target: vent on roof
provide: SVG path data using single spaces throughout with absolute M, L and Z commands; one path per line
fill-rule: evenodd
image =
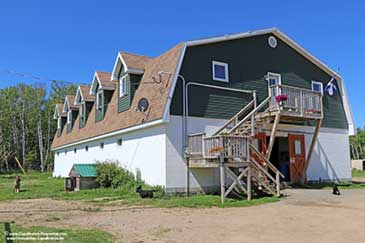
M 274 36 L 270 36 L 268 39 L 268 44 L 271 46 L 269 47 L 276 48 L 277 44 L 277 40 Z

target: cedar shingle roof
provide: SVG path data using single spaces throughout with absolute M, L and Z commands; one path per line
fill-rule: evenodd
M 74 104 L 75 98 L 75 96 L 73 95 L 66 95 L 66 99 L 70 108 L 70 109 L 77 110 L 78 108 L 78 106 Z
M 96 73 L 98 77 L 102 87 L 108 89 L 114 89 L 115 87 L 114 83 L 116 82 L 111 81 L 111 73 L 102 71 L 96 71 Z
M 84 100 L 87 101 L 93 101 L 95 100 L 95 96 L 94 95 L 90 95 L 90 86 L 88 85 L 80 85 L 80 91 Z
M 150 57 L 139 55 L 126 52 L 120 52 L 120 54 L 125 62 L 128 68 L 136 69 L 145 70 L 146 65 L 152 60 L 155 59 Z
M 138 88 L 135 93 L 130 109 L 123 112 L 118 112 L 118 92 L 114 91 L 106 113 L 102 121 L 95 122 L 95 104 L 90 112 L 85 127 L 80 129 L 78 125 L 74 126 L 72 133 L 67 133 L 65 126 L 60 137 L 55 136 L 52 145 L 53 149 L 69 144 L 98 136 L 141 124 L 143 122 L 149 122 L 163 118 L 164 111 L 168 98 L 168 94 L 171 88 L 173 75 L 162 75 L 162 83 L 157 83 L 152 80 L 159 77 L 159 70 L 173 74 L 175 73 L 183 45 L 181 43 L 158 57 L 154 58 L 144 58 L 144 60 L 150 59 L 144 63 L 144 73 Z M 139 112 L 135 112 L 138 102 L 142 98 L 147 98 L 151 104 L 146 112 L 147 118 Z M 138 68 L 140 64 L 127 67 L 129 68 Z M 79 124 L 79 115 L 74 123 Z M 111 82 L 116 86 L 116 81 Z M 103 74 L 98 78 L 102 79 Z M 105 72 L 97 72 L 101 74 Z M 109 82 L 110 80 L 110 72 L 109 75 Z
M 63 112 L 63 104 L 56 104 L 56 108 L 58 112 L 58 116 L 59 115 L 62 117 L 66 117 L 67 115 L 67 113 Z

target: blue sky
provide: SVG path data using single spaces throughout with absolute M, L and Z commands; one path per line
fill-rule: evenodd
M 123 50 L 153 56 L 158 55 L 181 41 L 199 38 L 271 27 L 277 27 L 292 38 L 333 69 L 340 68 L 340 73 L 345 79 L 355 119 L 356 125 L 364 128 L 365 120 L 365 110 L 364 87 L 359 85 L 363 82 L 365 63 L 365 23 L 364 19 L 365 5 L 362 1 L 347 3 L 343 1 L 195 1 L 59 1 L 14 0 L 0 2 L 0 89 L 18 82 L 34 83 L 32 79 L 13 76 L 1 71 L 5 69 L 56 79 L 89 83 L 95 70 L 111 71 L 118 51 Z

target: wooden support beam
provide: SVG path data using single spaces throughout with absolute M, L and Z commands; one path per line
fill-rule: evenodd
M 247 169 L 247 184 L 246 182 L 247 188 L 247 200 L 250 201 L 252 197 L 251 192 L 252 191 L 251 188 L 251 176 L 252 170 L 251 172 L 251 167 L 250 165 Z
M 304 168 L 301 179 L 301 183 L 304 183 L 306 179 L 307 170 L 311 159 L 312 157 L 315 145 L 318 138 L 320 129 L 322 125 L 323 119 L 319 119 L 315 128 L 314 134 L 313 135 L 312 140 L 308 154 L 306 159 Z
M 276 174 L 276 196 L 280 197 L 281 194 L 280 189 L 280 175 L 277 171 Z
M 277 113 L 275 117 L 274 123 L 272 129 L 270 137 L 269 145 L 267 150 L 266 153 L 266 158 L 269 159 L 271 155 L 274 144 L 276 134 L 280 119 L 280 113 Z
M 225 170 L 224 159 L 222 155 L 220 157 L 220 176 L 221 192 L 221 203 L 223 204 L 225 200 Z
M 246 173 L 250 167 L 247 168 L 241 172 L 239 176 L 235 179 L 234 180 L 230 187 L 229 187 L 225 193 L 225 197 L 228 196 L 228 195 L 236 185 L 240 185 L 239 182 L 243 177 Z M 229 171 L 229 168 L 227 168 L 227 171 Z M 246 191 L 247 192 L 245 189 L 244 192 Z
M 233 180 L 231 181 L 235 181 L 237 179 L 237 175 L 227 166 L 225 167 L 226 169 L 226 175 L 227 175 Z M 246 189 L 242 183 L 244 181 L 240 181 L 238 180 L 236 185 L 241 189 L 241 191 L 245 193 L 246 194 L 247 194 L 247 190 Z M 241 193 L 240 192 L 235 186 L 234 189 L 235 189 L 237 193 Z M 228 195 L 227 192 L 226 194 Z

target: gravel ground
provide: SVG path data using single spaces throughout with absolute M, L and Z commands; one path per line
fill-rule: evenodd
M 332 195 L 330 190 L 289 189 L 285 191 L 287 197 L 277 203 L 271 203 L 252 207 L 236 208 L 186 209 L 188 208 L 166 209 L 141 207 L 135 208 L 117 207 L 119 206 L 96 208 L 85 203 L 44 199 L 23 200 L 0 203 L 0 221 L 14 221 L 21 225 L 36 225 L 60 227 L 96 228 L 110 232 L 114 235 L 117 242 L 248 242 L 365 242 L 365 190 L 341 190 L 341 196 Z

